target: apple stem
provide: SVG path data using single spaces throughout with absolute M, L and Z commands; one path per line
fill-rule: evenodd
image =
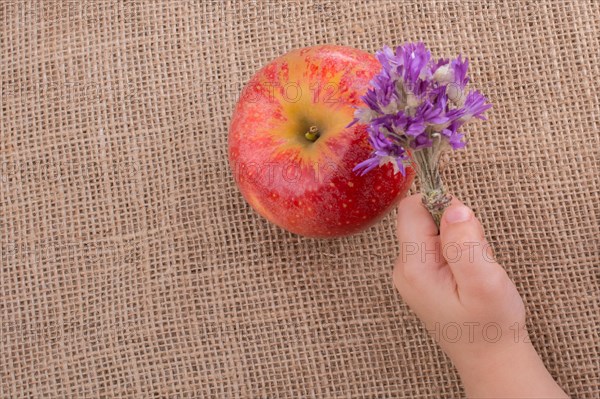
M 320 136 L 317 126 L 312 125 L 309 129 L 310 130 L 306 132 L 304 136 L 306 139 L 312 142 L 315 142 Z

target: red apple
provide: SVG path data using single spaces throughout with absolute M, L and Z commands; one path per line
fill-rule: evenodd
M 294 233 L 316 237 L 333 237 L 351 234 L 369 227 L 384 215 L 406 194 L 414 177 L 414 171 L 408 167 L 406 177 L 399 173 L 395 174 L 390 163 L 375 169 L 363 176 L 358 176 L 352 170 L 358 163 L 368 158 L 372 150 L 367 139 L 366 126 L 358 124 L 346 127 L 353 119 L 355 107 L 361 105 L 360 97 L 366 92 L 371 79 L 380 69 L 380 65 L 373 55 L 353 48 L 329 45 L 321 45 L 292 51 L 273 61 L 256 73 L 244 89 L 235 110 L 229 132 L 229 160 L 239 188 L 244 197 L 255 210 L 270 221 Z

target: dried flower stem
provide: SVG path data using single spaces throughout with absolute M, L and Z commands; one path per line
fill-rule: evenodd
M 452 197 L 447 193 L 442 181 L 439 171 L 439 161 L 444 149 L 444 143 L 439 138 L 434 141 L 432 147 L 424 148 L 414 152 L 413 157 L 416 171 L 421 185 L 422 203 L 430 213 L 439 231 L 442 215 L 444 211 L 450 204 Z

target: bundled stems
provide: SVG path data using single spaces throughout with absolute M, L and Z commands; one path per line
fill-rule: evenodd
M 452 197 L 447 193 L 442 181 L 439 171 L 439 161 L 444 149 L 445 143 L 439 139 L 439 133 L 433 133 L 434 142 L 431 147 L 421 149 L 414 152 L 413 156 L 416 172 L 420 182 L 422 197 L 422 203 L 431 215 L 439 231 L 442 215 L 444 211 L 450 204 Z

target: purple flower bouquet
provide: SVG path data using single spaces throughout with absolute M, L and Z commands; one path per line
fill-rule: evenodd
M 423 43 L 409 43 L 392 49 L 386 46 L 375 54 L 382 66 L 381 72 L 372 79 L 371 87 L 361 99 L 366 106 L 357 109 L 352 123 L 366 124 L 373 152 L 370 158 L 358 164 L 354 169 L 355 173 L 364 174 L 385 163 L 392 163 L 395 172 L 405 174 L 405 166 L 410 165 L 415 169 L 420 182 L 424 205 L 430 212 L 438 228 L 444 210 L 452 199 L 446 192 L 439 173 L 439 162 L 441 154 L 447 149 L 459 149 L 465 147 L 464 134 L 459 131 L 464 124 L 473 118 L 485 119 L 483 113 L 492 106 L 479 91 L 466 89 L 469 79 L 467 75 L 468 61 L 461 58 L 433 60 L 429 51 Z

